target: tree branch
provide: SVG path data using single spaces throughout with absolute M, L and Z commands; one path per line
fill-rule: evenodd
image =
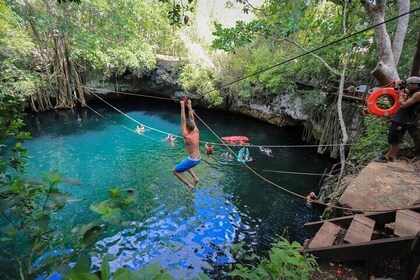
M 401 55 L 405 38 L 407 32 L 409 20 L 409 14 L 406 15 L 398 18 L 397 28 L 396 31 L 393 42 L 392 43 L 392 49 L 394 57 L 395 62 L 395 66 L 397 66 L 399 62 Z M 397 0 L 397 2 L 399 9 L 399 15 L 401 15 L 409 12 L 410 10 L 410 0 Z
M 312 52 L 309 54 L 311 55 L 317 59 L 329 70 L 336 75 L 340 76 L 340 73 L 329 65 L 324 59 Z M 277 39 L 272 37 L 269 39 L 271 39 L 278 42 L 286 41 L 291 44 L 302 50 L 306 52 L 308 52 L 308 50 L 295 42 L 286 38 L 281 39 Z
M 368 13 L 369 14 L 373 12 L 373 9 L 374 7 L 370 0 L 360 0 L 360 1 L 365 8 L 365 9 Z
M 339 186 L 342 178 L 344 174 L 346 162 L 345 151 L 345 146 L 348 140 L 348 136 L 344 119 L 342 111 L 342 101 L 344 89 L 345 74 L 350 56 L 350 51 L 347 51 L 346 57 L 344 63 L 342 72 L 340 76 L 339 92 L 338 96 L 337 107 L 337 111 L 339 119 L 340 126 L 342 133 L 342 141 L 340 145 L 340 157 L 341 165 L 340 174 L 337 183 L 337 190 Z M 346 26 L 346 13 L 347 3 L 348 2 L 344 1 L 343 12 L 343 33 L 344 37 L 347 33 Z

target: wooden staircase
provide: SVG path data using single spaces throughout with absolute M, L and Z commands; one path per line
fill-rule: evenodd
M 348 261 L 351 260 L 360 260 L 374 258 L 378 256 L 391 256 L 406 255 L 411 253 L 420 254 L 420 205 L 416 205 L 406 210 L 402 210 L 385 212 L 366 214 L 361 214 L 322 221 L 307 223 L 304 226 L 307 230 L 314 233 L 314 237 L 306 242 L 304 247 L 301 252 L 309 253 L 323 259 Z

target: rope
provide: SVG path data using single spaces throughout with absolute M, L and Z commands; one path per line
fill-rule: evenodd
M 84 86 L 82 85 L 81 87 L 92 91 L 93 90 L 101 92 L 106 92 L 106 93 L 110 92 L 120 94 L 134 96 L 151 98 L 163 100 L 167 100 L 174 101 L 172 100 L 174 99 L 170 98 L 155 96 L 138 94 L 134 93 L 124 92 L 113 90 L 101 89 Z
M 304 56 L 310 54 L 334 44 L 342 41 L 386 23 L 407 15 L 418 11 L 420 7 L 419 7 L 405 13 L 377 24 L 361 30 L 319 47 L 303 53 L 292 58 L 283 61 L 266 68 L 245 76 L 233 81 L 226 84 L 222 85 L 216 89 L 211 90 L 204 93 L 204 95 L 238 82 L 259 74 Z M 328 207 L 343 210 L 349 210 L 355 212 L 374 212 L 395 211 L 399 210 L 408 209 L 412 207 L 408 207 L 389 209 L 357 209 L 342 207 L 313 200 L 312 202 Z M 244 162 L 242 163 L 253 173 L 258 177 L 270 184 L 277 187 L 285 192 L 300 198 L 306 199 L 306 197 L 282 187 L 281 186 L 262 176 L 254 170 Z M 140 123 L 112 105 L 92 92 L 95 96 L 119 112 L 124 115 L 138 124 L 142 125 L 141 123 Z M 223 143 L 222 139 L 193 111 L 194 115 L 216 136 L 221 143 Z M 172 99 L 161 97 L 153 97 L 139 94 L 138 96 L 160 99 L 172 100 Z M 144 125 L 146 127 L 155 131 L 167 134 L 166 132 L 153 128 Z M 234 154 L 235 154 L 231 148 L 226 144 L 222 144 Z M 127 128 L 131 131 L 133 130 Z
M 342 210 L 346 210 L 356 212 L 381 212 L 403 210 L 413 208 L 409 206 L 400 208 L 388 209 L 357 209 L 345 207 L 342 207 L 314 200 L 310 202 L 329 207 Z M 270 184 L 292 195 L 306 200 L 306 197 L 304 196 L 289 190 L 269 180 L 258 173 L 244 162 L 243 163 L 246 168 L 256 175 L 258 177 Z M 221 143 L 220 145 L 224 145 L 229 151 L 236 155 L 236 153 L 232 150 L 228 144 L 223 143 L 222 139 L 194 112 L 194 115 L 216 136 Z M 325 174 L 306 173 L 298 172 L 276 171 L 266 170 L 262 170 L 268 172 L 286 173 L 290 174 L 309 175 L 323 175 Z M 140 124 L 140 123 L 130 117 L 107 102 L 101 98 L 99 98 L 118 111 L 124 115 L 128 117 L 134 121 Z M 108 119 L 107 118 L 92 108 L 90 106 L 86 105 L 87 108 L 91 110 L 96 114 L 104 119 Z M 135 131 L 128 127 L 111 120 L 114 123 L 138 135 Z M 149 128 L 159 132 L 163 132 L 153 128 Z M 74 96 L 80 102 L 81 100 Z M 154 140 L 154 138 L 148 137 Z M 145 137 L 147 136 L 141 135 Z
M 145 127 L 155 131 L 158 132 L 165 134 L 170 134 L 166 132 L 149 126 L 143 124 L 139 122 L 125 113 L 114 106 L 102 98 L 95 94 L 96 93 L 91 92 L 93 95 L 111 107 L 134 122 L 139 125 L 143 125 Z M 172 135 L 174 135 L 175 134 L 171 134 Z
M 216 89 L 211 90 L 203 93 L 205 95 L 212 92 L 223 88 L 233 84 L 264 72 L 272 69 L 279 66 L 295 60 L 302 57 L 320 50 L 330 46 L 336 43 L 340 42 L 357 35 L 379 26 L 395 20 L 420 10 L 420 6 L 416 8 L 411 10 L 410 11 L 389 19 L 377 24 L 371 26 L 343 37 L 334 41 L 313 49 L 302 53 L 302 54 L 296 56 L 273 65 L 245 76 L 233 81 L 220 86 Z
M 317 144 L 311 145 L 268 145 L 246 144 L 228 144 L 214 143 L 210 141 L 206 141 L 202 140 L 204 141 L 200 141 L 200 143 L 210 143 L 216 146 L 221 146 L 244 147 L 255 147 L 284 148 L 308 148 L 326 146 L 339 146 L 342 144 L 323 144 L 315 145 Z M 164 131 L 151 127 L 139 122 L 111 104 L 96 94 L 89 90 L 88 90 L 89 92 L 112 108 L 125 116 L 136 123 L 157 132 L 168 135 L 169 134 L 173 135 L 177 137 L 181 137 L 183 136 Z M 105 90 L 108 92 L 118 92 L 116 91 L 111 91 Z M 345 144 L 348 145 L 353 145 L 351 144 Z M 87 89 L 91 88 L 85 87 Z M 167 100 L 171 100 L 173 99 L 169 99 Z
M 85 106 L 93 112 L 105 120 L 109 120 L 113 123 L 124 128 L 125 129 L 134 133 L 137 135 L 139 135 L 153 140 L 157 140 L 155 138 L 141 134 L 138 133 L 134 130 L 126 126 L 115 121 L 111 120 L 108 118 L 107 118 L 92 108 L 86 104 Z M 75 99 L 76 99 L 81 102 L 82 101 L 75 96 L 74 95 Z
M 382 212 L 402 210 L 408 209 L 412 208 L 412 206 L 402 207 L 403 208 L 385 209 L 361 209 L 355 208 L 343 207 L 314 200 L 310 202 L 314 203 L 325 206 L 325 207 L 329 207 L 337 209 L 350 211 L 355 212 Z M 287 193 L 299 198 L 305 199 L 306 201 L 306 196 L 304 196 L 292 191 L 285 188 L 264 177 L 257 172 L 247 164 L 244 161 L 243 163 L 247 169 L 250 171 L 255 175 L 264 181 L 278 188 Z M 221 139 L 207 124 L 194 112 L 194 114 L 221 142 L 223 142 Z M 232 150 L 228 145 L 225 145 L 231 152 L 235 154 Z
M 325 174 L 315 173 L 311 173 L 297 172 L 285 171 L 269 170 L 263 170 L 262 171 L 266 172 L 279 173 L 288 174 L 305 175 L 318 176 L 322 176 Z

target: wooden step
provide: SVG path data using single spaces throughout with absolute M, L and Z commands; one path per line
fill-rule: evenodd
M 310 243 L 308 247 L 310 249 L 325 247 L 332 246 L 337 236 L 340 231 L 341 227 L 330 222 L 327 221 L 323 223 L 323 224 Z
M 415 212 L 410 210 L 398 210 L 396 214 L 395 227 L 394 235 L 402 237 L 413 236 L 415 236 L 420 230 L 420 213 Z
M 370 241 L 372 236 L 375 225 L 375 221 L 371 219 L 361 215 L 355 215 L 350 225 L 344 238 L 344 241 L 348 242 L 352 244 L 356 244 Z

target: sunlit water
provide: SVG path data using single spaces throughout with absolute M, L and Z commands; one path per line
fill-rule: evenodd
M 220 156 L 227 148 L 216 146 L 213 156 L 205 156 L 204 144 L 201 147 L 203 162 L 193 169 L 201 180 L 192 195 L 188 195 L 188 189 L 171 172 L 175 164 L 187 155 L 182 139 L 178 138 L 173 146 L 165 140 L 166 135 L 147 129 L 143 137 L 126 129 L 120 125 L 134 129 L 137 123 L 104 104 L 97 104 L 93 106 L 105 119 L 89 110 L 59 111 L 28 117 L 26 121 L 34 139 L 25 143 L 31 155 L 27 171 L 34 175 L 57 169 L 66 176 L 78 178 L 83 182 L 83 187 L 65 186 L 61 188 L 82 201 L 67 206 L 54 218 L 57 224 L 69 229 L 99 218 L 99 215 L 89 210 L 90 203 L 108 198 L 107 188 L 136 189 L 139 199 L 125 210 L 125 220 L 131 223 L 129 227 L 111 226 L 104 237 L 95 246 L 99 258 L 94 258 L 95 268 L 100 267 L 100 258 L 107 254 L 111 256 L 110 266 L 113 271 L 120 267 L 128 267 L 135 270 L 153 262 L 159 263 L 178 279 L 192 278 L 203 272 L 212 277 L 217 277 L 225 273 L 227 264 L 237 262 L 229 250 L 235 243 L 244 242 L 246 250 L 263 255 L 268 249 L 273 237 L 284 234 L 291 240 L 303 241 L 307 236 L 302 224 L 318 217 L 319 213 L 306 204 L 304 200 L 290 195 L 258 178 L 237 161 L 227 161 Z M 321 176 L 283 174 L 263 171 L 270 170 L 315 173 L 322 173 L 329 162 L 316 154 L 315 148 L 273 148 L 273 158 L 261 154 L 258 148 L 250 148 L 251 155 L 255 156 L 256 161 L 250 164 L 258 173 L 281 186 L 303 195 L 317 189 Z M 251 144 L 272 145 L 301 145 L 299 129 L 289 127 L 281 128 L 250 118 L 225 112 L 204 110 L 199 108 L 195 112 L 218 136 L 243 135 L 249 136 Z M 163 131 L 180 135 L 179 105 L 171 102 L 153 101 L 138 98 L 112 103 L 135 120 Z M 217 138 L 197 119 L 201 140 L 217 142 Z M 240 148 L 234 147 L 236 153 Z

